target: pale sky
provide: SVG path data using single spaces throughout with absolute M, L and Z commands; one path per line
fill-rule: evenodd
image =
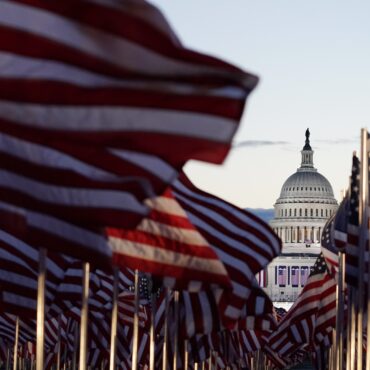
M 370 1 L 315 0 L 152 0 L 164 13 L 186 47 L 219 57 L 259 76 L 261 81 L 255 91 L 249 96 L 247 106 L 235 142 L 244 144 L 232 150 L 224 164 L 219 166 L 192 161 L 184 169 L 196 185 L 241 207 L 271 208 L 278 197 L 284 180 L 296 170 L 300 163 L 300 151 L 304 144 L 306 127 L 310 127 L 315 166 L 332 184 L 335 195 L 339 200 L 341 190 L 348 186 L 352 152 L 359 149 L 360 127 L 370 127 Z

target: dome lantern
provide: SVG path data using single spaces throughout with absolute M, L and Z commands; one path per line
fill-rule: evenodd
M 311 169 L 315 171 L 313 164 L 313 154 L 314 152 L 311 147 L 309 138 L 310 136 L 310 132 L 308 128 L 306 129 L 305 135 L 306 137 L 305 144 L 301 152 L 302 159 L 301 162 L 301 166 L 299 170 L 303 170 L 306 171 L 307 169 Z

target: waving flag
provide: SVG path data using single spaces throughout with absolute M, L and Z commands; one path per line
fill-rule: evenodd
M 328 269 L 322 254 L 317 259 L 303 290 L 289 311 L 280 322 L 276 331 L 271 334 L 268 340 L 270 349 L 274 351 L 280 356 L 287 356 L 297 349 L 297 344 L 307 344 L 312 348 L 331 332 L 335 326 L 336 310 L 336 283 L 332 276 L 328 274 Z
M 345 238 L 346 268 L 346 282 L 352 286 L 357 286 L 358 282 L 358 256 L 359 234 L 359 192 L 360 170 L 360 161 L 354 154 L 352 161 L 352 165 L 350 189 L 349 200 L 348 219 L 348 223 Z
M 142 203 L 145 198 L 161 193 L 188 159 L 193 158 L 218 163 L 223 162 L 243 112 L 246 98 L 258 82 L 256 77 L 222 61 L 184 48 L 160 12 L 145 1 L 112 2 L 80 1 L 47 2 L 39 0 L 13 1 L 0 1 L 0 200 L 33 212 L 45 214 L 86 227 L 108 226 L 133 229 L 150 210 Z M 84 258 L 90 259 L 86 252 Z
M 212 285 L 230 286 L 230 280 L 224 266 L 213 249 L 189 219 L 185 211 L 169 189 L 160 197 L 152 198 L 145 202 L 152 209 L 148 217 L 144 218 L 135 230 L 131 230 L 108 228 L 107 232 L 113 252 L 113 262 L 134 269 L 138 269 L 165 278 L 165 284 L 178 288 L 184 288 L 194 291 L 199 290 L 204 284 Z
M 321 246 L 321 250 L 322 252 L 329 270 L 335 277 L 339 268 L 338 249 L 335 243 L 334 238 L 334 225 L 337 217 L 341 215 L 341 211 L 344 211 L 343 205 L 343 201 L 336 213 L 332 215 L 330 219 L 326 223 L 323 229 L 322 235 Z
M 226 268 L 232 284 L 232 289 L 227 289 L 217 293 L 217 299 L 223 322 L 229 327 L 234 327 L 242 315 L 246 302 L 252 292 L 256 274 L 264 268 L 276 256 L 281 252 L 281 241 L 265 222 L 257 217 L 223 200 L 196 188 L 185 175 L 182 174 L 172 187 L 175 198 L 185 210 L 191 222 L 214 249 Z
M 335 215 L 328 221 L 323 230 L 322 239 L 322 244 L 324 256 L 328 264 L 329 268 L 338 270 L 338 251 L 343 251 L 346 255 L 346 272 L 345 277 L 346 281 L 349 285 L 356 286 L 358 277 L 358 256 L 359 234 L 359 179 L 360 163 L 355 154 L 352 159 L 352 163 L 351 180 L 349 192 L 342 201 Z

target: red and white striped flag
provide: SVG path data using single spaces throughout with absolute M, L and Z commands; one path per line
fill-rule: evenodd
M 208 285 L 212 284 L 224 286 L 230 286 L 230 280 L 223 264 L 219 259 L 216 253 L 203 236 L 191 222 L 183 208 L 169 189 L 160 197 L 149 199 L 145 203 L 152 209 L 148 217 L 144 218 L 135 230 L 115 229 L 111 228 L 106 229 L 113 252 L 113 262 L 134 269 L 138 269 L 158 276 L 165 277 L 165 284 L 177 289 L 183 288 L 195 291 L 200 289 L 204 284 Z
M 336 283 L 334 279 L 328 272 L 326 262 L 321 254 L 317 260 L 302 292 L 288 312 L 280 322 L 277 330 L 272 333 L 268 340 L 269 348 L 284 357 L 293 352 L 296 348 L 296 344 L 305 344 L 309 345 L 313 348 L 315 344 L 319 342 L 321 338 L 331 331 L 335 327 L 336 307 Z
M 343 238 L 345 247 L 346 259 L 346 281 L 350 286 L 358 286 L 358 280 L 359 250 L 360 229 L 359 224 L 359 205 L 360 171 L 360 161 L 354 154 L 352 161 L 351 179 L 349 196 L 348 219 L 346 230 L 344 232 Z M 365 274 L 364 279 L 365 283 L 367 280 L 367 274 Z M 365 250 L 365 259 L 368 252 Z
M 256 282 L 255 275 L 261 270 L 266 267 L 273 258 L 280 254 L 281 248 L 281 241 L 265 222 L 250 213 L 214 196 L 196 188 L 185 175 L 181 174 L 180 178 L 172 186 L 175 198 L 185 210 L 190 220 L 207 241 L 211 245 L 226 268 L 232 284 L 232 288 L 217 292 L 216 298 L 218 303 L 223 323 L 229 327 L 234 327 L 244 311 L 246 302 L 251 294 L 252 288 Z
M 192 158 L 219 163 L 225 158 L 242 115 L 246 98 L 257 83 L 256 77 L 222 61 L 184 48 L 162 15 L 155 7 L 144 1 L 104 2 L 82 0 L 78 2 L 68 0 L 61 3 L 36 0 L 3 0 L 0 6 L 0 199 L 33 212 L 43 213 L 81 225 L 107 226 L 133 228 L 149 210 L 142 202 L 144 198 L 160 193 L 174 178 L 176 173 L 188 159 Z M 91 258 L 86 252 L 84 258 Z
M 66 1 L 61 4 L 34 0 L 24 1 L 1 1 L 0 17 L 2 61 L 7 68 L 2 68 L 0 116 L 6 122 L 33 129 L 55 139 L 55 133 L 71 141 L 102 146 L 136 150 L 158 155 L 173 163 L 183 163 L 190 157 L 219 163 L 224 159 L 244 108 L 245 98 L 257 83 L 257 78 L 223 61 L 184 48 L 162 15 L 155 7 L 144 1 L 108 2 L 84 1 Z

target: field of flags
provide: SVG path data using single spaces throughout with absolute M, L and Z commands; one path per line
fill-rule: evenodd
M 367 324 L 369 255 L 368 238 L 368 133 L 363 131 L 361 159 L 354 156 L 349 190 L 338 211 L 328 222 L 323 234 L 322 250 L 300 296 L 288 312 L 275 308 L 255 278 L 281 251 L 281 241 L 264 222 L 252 214 L 198 188 L 181 171 L 189 158 L 220 164 L 226 157 L 242 116 L 247 97 L 257 84 L 258 78 L 223 61 L 185 48 L 159 10 L 143 0 L 67 0 L 56 2 L 37 0 L 2 0 L 0 6 L 0 365 L 7 370 L 163 369 L 206 370 L 227 369 L 286 369 L 310 358 L 316 369 L 370 370 L 370 354 L 366 340 L 370 328 Z

